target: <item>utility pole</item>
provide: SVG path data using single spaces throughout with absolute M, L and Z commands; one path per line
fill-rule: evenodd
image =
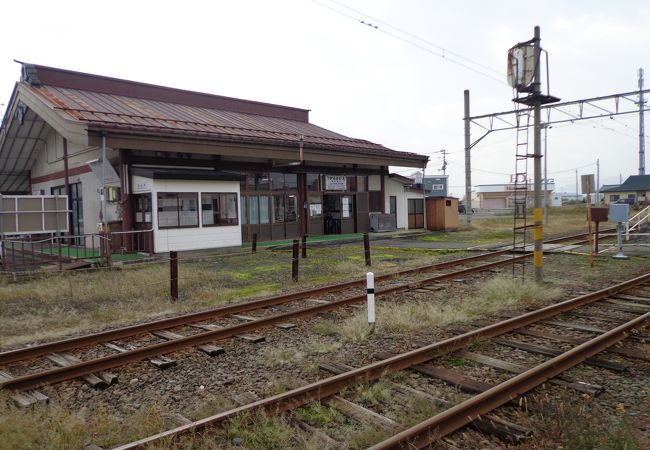
M 542 223 L 543 217 L 541 183 L 542 174 L 541 167 L 541 122 L 540 117 L 541 97 L 541 74 L 540 65 L 541 61 L 540 30 L 540 26 L 535 26 L 533 43 L 534 49 L 534 58 L 535 64 L 534 81 L 532 84 L 532 94 L 535 98 L 533 107 L 534 115 L 534 209 L 533 213 L 534 219 L 534 262 L 535 280 L 540 284 L 543 280 L 543 254 Z
M 644 121 L 644 109 L 645 103 L 643 89 L 643 68 L 639 68 L 638 70 L 639 102 L 639 169 L 639 175 L 645 175 L 645 144 Z
M 579 200 L 579 194 L 578 175 L 578 171 L 576 168 L 575 172 L 576 180 L 576 203 L 580 203 Z
M 441 149 L 440 151 L 434 153 L 441 153 L 443 162 L 441 169 L 443 173 L 443 175 L 446 175 L 446 171 L 447 163 L 446 156 L 449 152 L 445 149 Z
M 596 184 L 596 207 L 600 207 L 600 184 L 599 175 L 600 171 L 599 160 L 598 158 L 596 163 L 597 167 Z
M 549 123 L 543 123 L 542 126 L 544 129 L 544 224 L 548 226 L 548 220 L 549 198 L 548 188 L 547 169 L 547 131 L 549 127 Z
M 472 209 L 471 200 L 471 154 L 470 131 L 470 94 L 469 90 L 464 90 L 464 132 L 465 154 L 465 196 L 466 218 L 467 225 L 471 226 L 471 213 Z

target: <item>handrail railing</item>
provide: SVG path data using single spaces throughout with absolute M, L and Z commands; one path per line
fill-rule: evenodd
M 650 206 L 647 206 L 630 218 L 625 223 L 625 240 L 629 240 L 630 232 L 636 229 L 638 230 L 643 222 L 648 220 L 650 216 Z M 634 222 L 632 221 L 637 221 L 632 225 L 630 224 Z
M 135 230 L 131 231 L 120 231 L 92 234 L 53 236 L 45 238 L 26 239 L 22 236 L 5 237 L 0 240 L 0 253 L 3 270 L 7 271 L 10 267 L 15 268 L 23 266 L 28 267 L 41 264 L 45 262 L 58 262 L 59 269 L 63 269 L 63 263 L 79 260 L 95 260 L 110 266 L 112 262 L 112 255 L 116 253 L 153 253 L 153 230 Z

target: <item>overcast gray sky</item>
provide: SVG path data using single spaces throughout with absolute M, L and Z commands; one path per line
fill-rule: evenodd
M 448 169 L 452 194 L 462 197 L 464 192 L 463 115 L 463 89 L 471 90 L 472 116 L 513 109 L 511 89 L 505 84 L 506 53 L 511 46 L 532 37 L 534 25 L 541 25 L 542 45 L 550 57 L 551 93 L 566 101 L 637 90 L 637 69 L 644 66 L 650 80 L 650 2 L 633 0 L 613 1 L 584 0 L 539 2 L 539 7 L 513 1 L 340 0 L 121 1 L 35 1 L 27 2 L 2 2 L 0 9 L 4 39 L 0 51 L 0 103 L 7 103 L 20 69 L 13 59 L 68 69 L 210 93 L 311 109 L 311 122 L 349 136 L 370 140 L 394 149 L 431 155 L 427 174 L 437 174 L 442 164 L 436 152 L 445 147 L 450 153 Z M 601 161 L 601 184 L 618 182 L 618 178 L 638 173 L 638 114 L 552 127 L 548 134 L 548 170 L 559 191 L 575 191 L 575 168 L 581 174 L 596 173 L 595 160 Z M 473 184 L 504 183 L 514 171 L 515 132 L 495 132 L 483 140 L 473 150 Z M 460 60 L 469 68 L 453 63 L 454 52 L 474 62 Z M 480 135 L 478 128 L 473 130 L 473 139 Z M 394 168 L 405 175 L 413 171 Z

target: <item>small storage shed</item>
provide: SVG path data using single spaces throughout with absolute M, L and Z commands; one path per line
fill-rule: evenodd
M 452 197 L 428 197 L 426 200 L 426 210 L 427 218 L 426 222 L 428 230 L 435 231 L 457 230 L 459 226 L 458 207 L 458 198 Z

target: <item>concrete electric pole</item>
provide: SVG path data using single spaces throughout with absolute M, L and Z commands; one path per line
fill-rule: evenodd
M 440 153 L 442 154 L 442 158 L 441 156 L 443 163 L 441 169 L 443 175 L 446 175 L 446 171 L 447 163 L 446 156 L 449 152 L 445 149 L 442 149 L 439 151 L 435 153 Z
M 643 89 L 644 80 L 643 77 L 643 68 L 639 68 L 638 72 L 639 100 L 639 175 L 645 175 L 645 144 L 644 121 L 644 109 L 645 103 Z
M 470 130 L 470 94 L 469 90 L 464 90 L 464 132 L 465 154 L 465 197 L 466 219 L 467 225 L 471 226 L 471 213 L 472 209 L 471 200 L 471 153 Z

